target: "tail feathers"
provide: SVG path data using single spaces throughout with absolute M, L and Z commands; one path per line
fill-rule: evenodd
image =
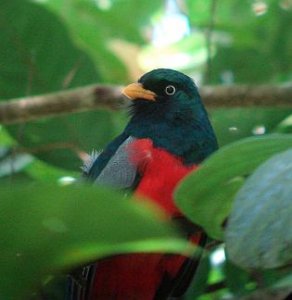
M 203 250 L 206 244 L 207 240 L 207 235 L 202 231 L 198 231 L 198 232 L 190 237 L 190 242 L 199 246 L 192 257 L 188 259 L 186 259 L 179 272 L 176 278 L 170 294 L 173 298 L 179 297 L 179 298 L 185 293 L 191 282 L 194 276 L 199 265 Z
M 70 280 L 68 300 L 155 300 L 178 299 L 184 294 L 197 268 L 200 257 L 201 247 L 192 259 L 181 255 L 143 253 L 122 255 L 113 256 L 99 261 L 92 265 L 85 267 L 74 276 L 75 280 Z M 196 244 L 203 247 L 206 240 L 205 235 L 200 231 L 198 231 L 189 238 L 191 243 Z
M 84 268 L 81 275 L 73 281 L 71 279 L 70 290 L 70 296 L 66 300 L 161 300 L 179 297 L 185 292 L 197 268 L 199 258 L 198 254 L 192 259 L 181 255 L 161 254 L 146 254 L 135 254 L 119 255 L 107 258 L 99 261 L 93 265 Z
M 160 300 L 167 299 L 170 290 L 173 286 L 176 276 L 186 260 L 186 257 L 177 255 L 145 254 L 130 254 L 112 257 L 99 262 L 96 265 L 96 273 L 90 299 L 127 300 L 149 300 L 158 299 Z
M 91 289 L 92 283 L 94 279 L 95 266 L 93 264 L 85 267 L 80 268 L 74 271 L 69 275 L 67 291 L 66 300 L 89 300 L 89 293 Z

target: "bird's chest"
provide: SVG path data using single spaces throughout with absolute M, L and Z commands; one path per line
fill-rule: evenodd
M 181 159 L 178 157 L 161 148 L 155 147 L 150 139 L 139 139 L 132 146 L 133 160 L 137 167 L 141 177 L 141 179 L 136 189 L 135 194 L 141 196 L 146 197 L 159 205 L 169 216 L 179 215 L 180 213 L 178 209 L 174 204 L 173 193 L 178 184 L 188 173 L 197 168 L 196 165 L 187 166 L 183 164 Z

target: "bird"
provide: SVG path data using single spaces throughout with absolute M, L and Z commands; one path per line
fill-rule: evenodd
M 166 217 L 182 229 L 186 237 L 190 242 L 203 246 L 206 240 L 206 236 L 201 228 L 189 221 L 175 205 L 173 193 L 178 184 L 189 173 L 196 170 L 206 158 L 218 149 L 217 139 L 200 96 L 197 86 L 191 78 L 181 72 L 172 69 L 160 68 L 145 73 L 137 82 L 127 85 L 122 92 L 130 100 L 129 113 L 129 121 L 122 133 L 109 143 L 101 153 L 94 153 L 83 168 L 83 175 L 85 179 L 95 185 L 102 185 L 132 193 L 139 199 L 155 203 L 164 213 Z M 151 300 L 178 299 L 186 290 L 193 276 L 198 265 L 198 259 L 178 255 L 161 253 L 133 253 L 112 256 L 99 260 L 72 273 L 68 290 L 68 300 L 93 300 L 97 299 L 106 300 Z

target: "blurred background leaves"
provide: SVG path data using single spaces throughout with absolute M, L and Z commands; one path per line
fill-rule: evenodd
M 14 98 L 47 93 L 95 83 L 125 84 L 137 79 L 143 73 L 153 68 L 168 67 L 180 70 L 193 77 L 199 86 L 209 84 L 227 85 L 236 84 L 270 84 L 291 85 L 292 77 L 292 4 L 291 0 L 204 0 L 153 0 L 1 0 L 0 5 L 0 102 Z M 79 167 L 93 149 L 101 150 L 105 144 L 121 131 L 127 120 L 126 112 L 98 111 L 78 113 L 10 126 L 0 126 L 0 197 L 1 205 L 7 200 L 30 202 L 28 193 L 22 198 L 19 191 L 9 191 L 9 187 L 22 183 L 30 187 L 32 183 L 70 185 L 79 175 Z M 213 222 L 205 222 L 212 237 L 223 237 L 221 224 L 232 208 L 233 197 L 249 175 L 224 166 L 230 164 L 229 157 L 224 157 L 225 149 L 236 149 L 241 142 L 243 148 L 246 142 L 237 140 L 249 137 L 257 138 L 265 135 L 271 140 L 270 133 L 284 133 L 288 137 L 278 142 L 275 153 L 292 147 L 288 135 L 292 131 L 291 108 L 238 107 L 213 109 L 209 114 L 221 147 L 225 146 L 218 155 L 207 160 L 200 173 L 191 175 L 181 187 L 178 196 L 183 194 L 187 204 L 196 194 L 191 178 L 200 177 L 206 167 L 214 170 L 204 180 L 207 190 L 215 189 L 210 183 L 224 173 L 238 176 L 225 207 L 216 201 L 209 201 L 210 208 L 202 215 Z M 199 273 L 185 298 L 205 300 L 226 298 L 237 299 L 263 287 L 292 286 L 291 276 L 285 277 L 276 270 L 264 271 L 255 274 L 249 270 L 243 270 L 233 265 L 226 257 L 223 246 L 215 246 L 206 252 Z M 269 155 L 264 157 L 266 150 L 254 149 L 251 157 L 241 154 L 242 170 L 253 171 L 257 165 L 250 169 L 253 159 L 261 162 L 274 153 L 273 148 L 268 148 Z M 45 199 L 40 190 L 39 197 L 41 208 L 46 209 Z M 56 201 L 58 197 L 53 191 L 51 200 Z M 223 189 L 221 194 L 223 200 L 228 189 Z M 192 208 L 187 208 L 186 213 L 192 216 Z M 204 194 L 201 199 L 202 203 L 208 194 Z M 217 205 L 222 213 L 216 214 Z M 263 143 L 262 147 L 270 147 Z M 5 234 L 5 228 L 0 233 Z

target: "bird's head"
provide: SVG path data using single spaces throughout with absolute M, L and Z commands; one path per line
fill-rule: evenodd
M 202 113 L 203 106 L 196 86 L 191 78 L 180 72 L 170 69 L 155 69 L 145 74 L 139 79 L 137 83 L 133 83 L 124 88 L 123 94 L 133 101 L 132 104 L 132 113 L 141 115 L 154 114 L 166 116 L 184 119 L 182 118 L 196 117 L 196 114 Z
M 211 125 L 209 121 L 207 113 L 201 101 L 197 87 L 191 78 L 178 71 L 167 69 L 156 69 L 145 74 L 135 83 L 129 85 L 123 90 L 123 94 L 132 100 L 131 112 L 132 117 L 125 130 L 129 135 L 140 138 L 150 138 L 153 142 L 155 146 L 165 149 L 182 158 L 187 163 L 196 163 L 201 161 L 218 147 L 216 138 Z

